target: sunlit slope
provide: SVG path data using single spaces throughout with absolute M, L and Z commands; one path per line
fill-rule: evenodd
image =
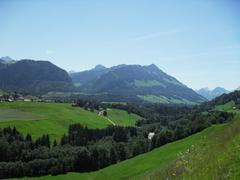
M 225 124 L 218 125 L 214 125 L 201 132 L 181 140 L 163 146 L 145 154 L 140 155 L 134 158 L 116 164 L 95 172 L 85 173 L 69 173 L 65 175 L 53 176 L 45 176 L 36 179 L 149 179 L 191 179 L 195 176 L 195 179 L 210 179 L 214 178 L 225 177 L 228 179 L 238 179 L 240 176 L 240 158 L 239 154 L 240 140 L 240 123 L 239 110 L 234 110 L 232 105 L 227 104 L 216 108 L 220 109 L 224 107 L 224 111 L 236 112 L 236 116 L 234 120 Z M 29 179 L 34 179 L 36 178 L 26 178 Z
M 154 150 L 148 153 L 140 155 L 134 158 L 116 164 L 95 172 L 85 173 L 68 173 L 67 175 L 51 176 L 44 176 L 36 179 L 94 179 L 114 179 L 131 178 L 135 178 L 137 179 L 144 176 L 147 172 L 151 172 L 159 169 L 163 169 L 176 159 L 179 153 L 185 151 L 189 148 L 194 144 L 201 143 L 205 138 L 210 136 L 218 130 L 222 128 L 222 125 L 217 125 L 209 128 L 201 132 L 179 141 L 174 142 L 161 147 Z M 28 179 L 34 179 L 36 178 L 25 178 Z
M 59 139 L 64 133 L 66 133 L 69 125 L 75 123 L 79 123 L 86 126 L 90 128 L 102 128 L 106 127 L 111 124 L 107 119 L 102 117 L 98 115 L 98 112 L 93 112 L 87 111 L 81 108 L 76 107 L 72 107 L 71 104 L 61 103 L 49 103 L 27 102 L 21 102 L 5 103 L 0 103 L 0 121 L 0 127 L 6 127 L 11 126 L 11 127 L 15 126 L 19 131 L 25 134 L 29 133 L 35 138 L 47 133 L 50 134 L 51 139 L 55 138 Z M 132 125 L 138 120 L 142 118 L 134 114 L 127 114 L 127 112 L 120 110 L 108 110 L 112 112 L 109 114 L 109 118 L 117 124 L 122 125 Z
M 240 110 L 235 109 L 235 105 L 233 101 L 216 107 L 217 110 L 226 111 L 230 112 L 235 113 L 235 117 L 233 121 L 227 123 L 221 128 L 216 131 L 210 136 L 206 137 L 205 140 L 197 144 L 186 151 L 182 151 L 179 155 L 177 159 L 172 163 L 162 172 L 162 168 L 158 168 L 158 170 L 147 173 L 143 178 L 144 179 L 151 177 L 151 179 L 194 179 L 198 180 L 207 179 L 240 179 L 240 158 L 239 154 L 240 150 Z
M 136 121 L 136 120 L 140 120 L 142 118 L 135 114 L 130 114 L 126 111 L 117 109 L 108 109 L 107 112 L 108 116 L 106 116 L 116 124 L 122 126 L 134 126 Z

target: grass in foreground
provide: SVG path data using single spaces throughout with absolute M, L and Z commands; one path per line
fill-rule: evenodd
M 87 173 L 68 173 L 67 175 L 51 176 L 45 176 L 37 178 L 23 178 L 26 179 L 42 179 L 46 180 L 63 179 L 63 180 L 68 179 L 112 179 L 133 178 L 138 179 L 142 176 L 147 172 L 151 172 L 157 169 L 164 169 L 167 165 L 175 160 L 180 152 L 185 151 L 193 145 L 201 142 L 205 139 L 210 136 L 215 132 L 223 127 L 222 125 L 215 125 L 201 132 L 186 138 L 166 145 L 156 149 L 148 153 L 140 155 L 136 157 L 105 168 L 98 171 Z
M 21 101 L 9 103 L 5 102 L 0 103 L 0 112 L 4 112 L 0 114 L 0 128 L 11 126 L 12 127 L 16 127 L 21 133 L 25 134 L 30 133 L 34 139 L 48 133 L 51 139 L 59 139 L 65 133 L 67 133 L 68 127 L 70 124 L 77 123 L 87 126 L 90 128 L 104 128 L 112 124 L 107 120 L 100 116 L 99 116 L 97 112 L 93 112 L 87 111 L 81 108 L 76 107 L 72 107 L 71 104 L 59 103 L 49 103 L 27 102 L 19 102 Z M 112 110 L 108 116 L 117 124 L 122 125 L 133 125 L 140 117 L 134 114 L 127 114 L 127 112 L 120 110 Z
M 230 112 L 235 113 L 235 118 L 233 121 L 229 122 L 223 126 L 225 128 L 221 128 L 216 131 L 210 136 L 203 141 L 188 149 L 179 153 L 178 158 L 172 163 L 164 170 L 160 168 L 158 170 L 150 172 L 145 175 L 143 179 L 194 179 L 198 180 L 207 179 L 240 179 L 240 158 L 239 154 L 240 150 L 240 110 L 235 109 L 232 101 L 223 105 L 215 107 L 217 110 L 226 111 Z
M 210 137 L 196 146 L 192 147 L 186 151 L 181 153 L 176 161 L 171 165 L 167 169 L 166 173 L 162 173 L 165 175 L 161 175 L 159 172 L 151 175 L 152 179 L 158 179 L 159 176 L 165 179 L 194 179 L 198 180 L 207 179 L 240 179 L 240 158 L 239 154 L 240 150 L 240 116 L 238 115 L 235 120 L 231 122 L 226 125 L 222 129 L 215 132 L 213 136 Z

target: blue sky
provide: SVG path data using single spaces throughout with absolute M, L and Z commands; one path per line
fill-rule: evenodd
M 208 86 L 209 87 L 222 86 L 230 90 L 240 86 L 240 1 L 236 0 L 174 0 L 88 0 L 84 1 L 78 0 L 0 0 L 0 56 L 9 56 L 16 59 L 30 58 L 34 59 L 49 60 L 55 64 L 67 70 L 73 70 L 77 71 L 91 68 L 98 64 L 102 64 L 108 67 L 119 64 L 138 64 L 145 65 L 153 63 L 166 72 L 194 89 Z

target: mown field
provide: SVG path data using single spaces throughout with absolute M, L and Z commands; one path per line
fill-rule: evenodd
M 107 119 L 102 117 L 98 115 L 98 112 L 93 112 L 87 111 L 81 108 L 76 107 L 72 107 L 71 104 L 61 103 L 50 103 L 28 102 L 19 102 L 7 103 L 9 102 L 0 102 L 0 128 L 11 126 L 12 127 L 16 127 L 21 133 L 25 134 L 30 133 L 34 139 L 47 133 L 49 134 L 51 139 L 58 139 L 65 133 L 66 133 L 69 125 L 75 123 L 79 123 L 86 126 L 90 128 L 102 128 L 106 127 L 111 124 Z M 138 120 L 142 118 L 134 114 L 129 114 L 122 110 L 112 110 L 110 109 L 108 114 L 109 118 L 116 124 L 125 126 L 132 125 Z
M 240 179 L 240 158 L 239 154 L 240 148 L 240 119 L 239 110 L 233 110 L 237 114 L 234 120 L 225 124 L 218 125 L 214 125 L 201 132 L 181 140 L 165 145 L 150 152 L 105 168 L 95 172 L 85 173 L 68 173 L 67 175 L 51 176 L 47 176 L 36 178 L 23 178 L 26 179 L 48 179 L 46 180 L 63 179 L 168 179 L 222 179 Z M 228 107 L 227 111 L 232 111 L 233 107 L 226 104 Z
M 127 111 L 120 110 L 116 109 L 109 109 L 107 110 L 108 116 L 108 118 L 114 122 L 116 124 L 122 126 L 134 126 L 137 119 L 141 119 L 138 115 L 134 114 L 130 114 L 130 116 Z

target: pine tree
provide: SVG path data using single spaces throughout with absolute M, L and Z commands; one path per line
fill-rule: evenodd
M 53 143 L 53 147 L 56 147 L 57 145 L 57 143 L 56 138 Z
M 32 138 L 30 134 L 28 133 L 26 137 L 26 141 L 31 142 L 32 142 Z

